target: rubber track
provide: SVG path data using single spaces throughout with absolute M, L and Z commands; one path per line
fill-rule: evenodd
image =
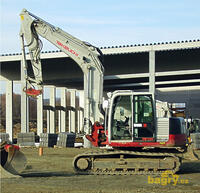
M 179 170 L 181 163 L 181 161 L 179 157 L 172 153 L 162 153 L 148 152 L 128 151 L 118 151 L 114 150 L 114 151 L 103 150 L 100 150 L 96 151 L 92 151 L 81 154 L 78 155 L 74 158 L 73 163 L 74 170 L 80 174 L 85 174 L 104 175 L 136 175 L 134 174 L 143 175 L 149 175 L 160 174 L 164 171 L 163 170 L 159 171 L 159 170 L 154 171 L 150 170 L 144 170 L 140 171 L 136 170 L 127 171 L 129 170 L 123 171 L 109 170 L 105 168 L 106 169 L 102 169 L 100 168 L 95 170 L 95 171 L 91 169 L 92 170 L 81 171 L 77 169 L 76 163 L 78 159 L 83 158 L 89 158 L 91 161 L 93 157 L 94 158 L 101 158 L 101 156 L 106 156 L 119 155 L 121 154 L 126 155 L 143 156 L 147 156 L 150 158 L 144 158 L 147 159 L 151 159 L 150 157 L 154 158 L 155 157 L 159 156 L 160 157 L 169 157 L 174 158 L 174 161 L 176 166 L 173 170 L 169 170 L 173 173 L 175 173 Z

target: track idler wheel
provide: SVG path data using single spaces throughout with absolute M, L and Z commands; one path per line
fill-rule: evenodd
M 91 168 L 91 160 L 89 158 L 85 158 L 84 157 L 80 158 L 74 159 L 73 166 L 76 172 L 86 172 L 90 170 Z

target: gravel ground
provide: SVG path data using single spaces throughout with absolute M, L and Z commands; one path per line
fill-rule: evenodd
M 145 193 L 149 192 L 154 193 L 160 192 L 195 193 L 200 192 L 200 161 L 184 161 L 180 171 L 176 176 L 171 176 L 168 178 L 161 178 L 161 176 L 145 176 L 141 175 L 123 176 L 107 176 L 85 175 L 78 175 L 73 171 L 72 162 L 74 156 L 87 150 L 86 149 L 70 148 L 44 148 L 44 155 L 39 157 L 37 148 L 22 148 L 21 151 L 27 156 L 27 166 L 21 178 L 1 179 L 1 192 L 4 193 L 63 193 L 67 192 L 78 193 L 88 192 L 97 193 L 127 193 L 138 192 Z M 198 153 L 200 156 L 200 150 Z

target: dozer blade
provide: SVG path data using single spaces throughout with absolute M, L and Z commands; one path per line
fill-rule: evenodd
M 15 177 L 19 177 L 18 175 L 23 171 L 26 165 L 26 158 L 23 153 L 19 151 L 19 147 L 17 146 L 4 144 L 2 145 L 1 143 L 1 178 L 8 178 Z

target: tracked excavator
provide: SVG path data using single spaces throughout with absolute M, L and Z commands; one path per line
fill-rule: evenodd
M 107 104 L 107 108 L 102 108 L 103 100 L 103 81 L 104 75 L 103 58 L 103 54 L 98 48 L 80 40 L 65 32 L 59 28 L 52 25 L 35 15 L 24 9 L 21 11 L 21 29 L 20 33 L 22 49 L 25 64 L 26 64 L 25 51 L 25 47 L 28 47 L 34 76 L 31 78 L 25 65 L 25 70 L 27 86 L 24 90 L 28 96 L 32 96 L 36 97 L 42 93 L 43 85 L 41 61 L 40 57 L 41 45 L 40 36 L 44 38 L 50 42 L 76 62 L 83 72 L 84 78 L 84 119 L 85 143 L 86 147 L 93 146 L 94 148 L 87 152 L 76 156 L 73 161 L 73 166 L 76 172 L 86 174 L 121 175 L 138 174 L 156 174 L 168 170 L 174 173 L 178 171 L 181 164 L 181 160 L 183 152 L 187 151 L 187 135 L 184 120 L 180 118 L 172 118 L 167 108 L 163 108 L 165 103 L 155 101 L 153 94 L 148 92 L 135 92 L 131 90 L 118 90 L 108 94 Z

